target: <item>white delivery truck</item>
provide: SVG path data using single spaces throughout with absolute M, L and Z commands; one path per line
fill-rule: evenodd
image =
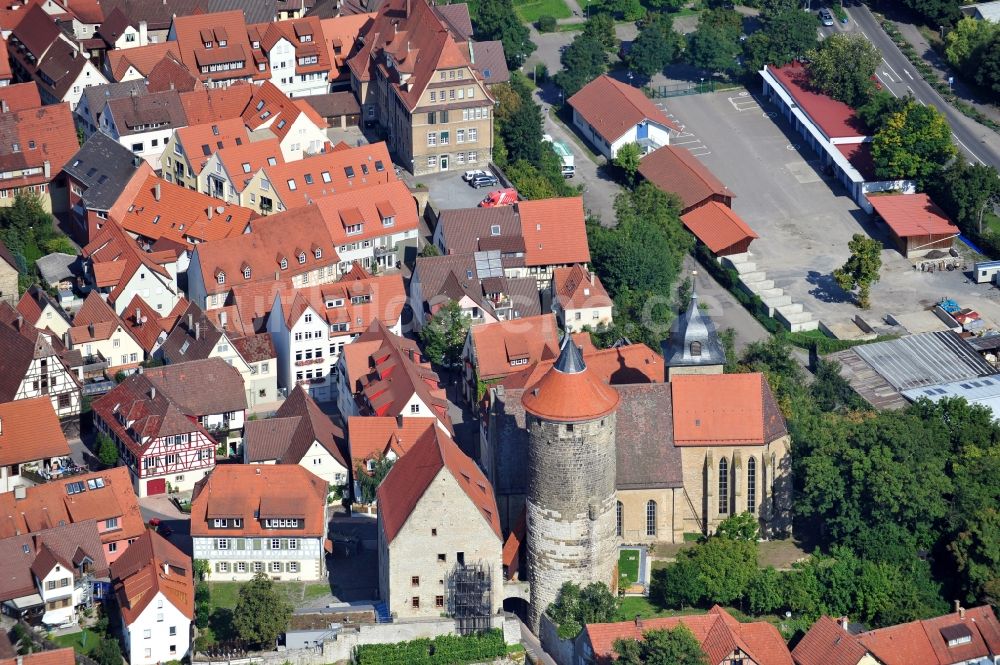
M 553 150 L 560 159 L 562 164 L 561 169 L 562 175 L 566 178 L 572 178 L 575 174 L 575 159 L 573 154 L 565 143 L 555 141 L 551 136 L 547 134 L 543 136 L 543 140 L 552 144 Z

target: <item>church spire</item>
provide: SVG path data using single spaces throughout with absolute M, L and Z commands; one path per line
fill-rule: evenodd
M 668 375 L 683 373 L 721 373 L 726 360 L 724 351 L 718 338 L 715 327 L 709 316 L 701 309 L 698 296 L 692 281 L 692 292 L 687 310 L 679 315 L 671 330 L 670 338 L 661 344 Z M 697 272 L 692 272 L 692 278 L 697 277 Z

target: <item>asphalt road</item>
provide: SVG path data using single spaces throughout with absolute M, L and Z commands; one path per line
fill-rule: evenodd
M 898 97 L 911 93 L 917 101 L 934 106 L 944 114 L 952 128 L 953 138 L 971 163 L 989 164 L 1000 169 L 1000 135 L 968 118 L 943 99 L 920 75 L 905 56 L 885 33 L 867 6 L 847 8 L 854 27 L 882 52 L 883 58 L 876 75 L 883 87 Z

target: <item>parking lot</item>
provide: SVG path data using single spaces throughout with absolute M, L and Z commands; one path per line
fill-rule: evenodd
M 837 285 L 830 274 L 848 258 L 847 244 L 853 234 L 862 231 L 887 243 L 886 232 L 850 199 L 845 189 L 820 171 L 818 159 L 770 104 L 752 92 L 726 91 L 659 100 L 685 128 L 680 141 L 683 147 L 694 147 L 693 153 L 736 194 L 732 208 L 761 236 L 750 245 L 754 262 L 780 288 L 826 324 L 847 325 L 859 311 Z M 912 263 L 886 243 L 881 278 L 872 291 L 872 311 L 862 314 L 870 324 L 879 324 L 887 313 L 902 314 L 929 307 L 944 297 L 955 298 L 961 305 L 977 309 L 988 319 L 1000 324 L 1000 291 L 988 285 L 976 285 L 960 272 L 921 273 L 913 270 Z M 701 142 L 685 144 L 690 137 L 707 139 L 710 151 Z
M 502 187 L 501 185 L 476 189 L 462 179 L 462 175 L 466 169 L 462 168 L 432 175 L 418 176 L 414 180 L 427 186 L 429 190 L 430 201 L 436 209 L 451 209 L 476 207 L 488 193 Z M 480 166 L 479 169 L 485 170 L 485 166 Z

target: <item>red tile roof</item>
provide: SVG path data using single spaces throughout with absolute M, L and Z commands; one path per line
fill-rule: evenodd
M 895 234 L 901 238 L 918 236 L 943 235 L 957 235 L 959 231 L 958 227 L 952 223 L 942 209 L 938 206 L 924 193 L 915 194 L 890 194 L 867 197 L 875 210 Z
M 57 177 L 66 163 L 74 156 L 79 149 L 73 117 L 68 102 L 0 114 L 0 167 L 0 171 L 13 171 L 37 169 L 37 173 L 3 181 L 2 188 L 6 189 L 48 183 Z M 44 174 L 46 162 L 49 168 L 49 175 Z
M 283 140 L 291 129 L 296 119 L 303 114 L 319 128 L 326 128 L 326 121 L 306 104 L 300 105 L 285 95 L 279 88 L 268 80 L 259 86 L 254 86 L 252 97 L 242 113 L 242 120 L 251 131 L 263 128 L 269 129 L 278 140 Z
M 176 138 L 181 145 L 195 175 L 200 174 L 205 164 L 211 155 L 226 148 L 234 148 L 245 143 L 250 144 L 249 135 L 241 119 L 237 118 L 232 118 L 214 122 L 188 126 L 175 130 Z
M 151 174 L 142 185 L 119 223 L 131 233 L 155 240 L 166 238 L 190 248 L 195 244 L 239 236 L 245 232 L 253 211 L 165 181 Z
M 791 653 L 796 665 L 857 665 L 868 651 L 858 640 L 857 636 L 850 634 L 835 620 L 827 616 L 821 616 L 809 629 Z
M 715 201 L 711 201 L 706 204 L 695 209 L 681 216 L 681 221 L 693 234 L 713 252 L 717 253 L 725 249 L 749 239 L 755 239 L 759 237 L 731 208 Z
M 971 661 L 1000 654 L 1000 625 L 991 606 L 985 605 L 938 617 L 889 627 L 859 634 L 856 639 L 884 665 L 950 665 L 954 663 Z M 949 639 L 962 640 L 953 646 L 948 645 Z
M 642 158 L 638 172 L 647 180 L 663 191 L 675 194 L 681 199 L 683 210 L 691 208 L 714 196 L 730 199 L 736 196 L 720 181 L 695 157 L 687 149 L 669 146 L 664 146 Z
M 601 377 L 585 366 L 582 371 L 564 373 L 554 365 L 529 389 L 522 394 L 522 404 L 527 412 L 546 420 L 562 422 L 595 420 L 613 413 L 617 408 L 621 398 L 616 390 L 604 382 Z M 576 344 L 570 339 L 564 338 L 564 344 Z M 563 354 L 573 350 L 568 348 Z
M 153 599 L 160 593 L 188 619 L 194 619 L 194 589 L 192 560 L 172 544 L 152 530 L 147 530 L 130 545 L 127 551 L 111 564 L 111 573 L 121 613 L 125 624 L 130 625 L 135 622 Z
M 839 143 L 834 146 L 840 153 L 846 157 L 849 162 L 860 174 L 867 181 L 876 180 L 874 160 L 871 150 L 872 142 L 861 142 L 859 143 Z
M 410 451 L 398 460 L 378 488 L 377 498 L 380 521 L 388 543 L 392 542 L 402 529 L 419 502 L 427 493 L 434 479 L 444 470 L 448 471 L 477 509 L 499 541 L 502 537 L 497 506 L 492 486 L 476 463 L 462 452 L 454 441 L 436 427 L 427 430 L 414 444 Z M 441 500 L 431 496 L 430 501 Z
M 723 665 L 734 651 L 741 650 L 757 665 L 792 665 L 793 661 L 785 643 L 776 627 L 765 622 L 740 623 L 717 604 L 707 614 L 637 620 L 614 623 L 588 624 L 584 629 L 599 665 L 611 665 L 614 657 L 613 643 L 618 639 L 641 639 L 644 633 L 654 630 L 667 630 L 683 625 L 691 631 L 701 644 L 702 649 L 711 665 Z
M 525 249 L 525 265 L 530 266 L 537 266 L 579 263 L 590 263 L 590 254 L 585 225 L 585 217 L 582 197 L 566 197 L 524 201 L 518 202 L 517 207 Z
M 123 311 L 120 318 L 125 326 L 147 354 L 151 354 L 161 335 L 165 336 L 172 326 L 167 319 L 163 318 L 137 293 Z
M 127 49 L 111 49 L 106 52 L 107 62 L 113 81 L 121 81 L 131 66 L 143 77 L 148 76 L 156 66 L 168 55 L 178 60 L 181 59 L 178 41 L 165 41 Z
M 248 35 L 248 30 L 242 10 L 234 10 L 207 14 L 197 14 L 175 17 L 171 31 L 175 36 L 181 59 L 191 72 L 204 81 L 220 81 L 255 77 L 258 73 Z M 242 61 L 243 67 L 228 70 L 202 73 L 200 67 L 236 61 Z
M 518 371 L 525 365 L 531 365 L 544 360 L 554 360 L 558 355 L 559 347 L 558 328 L 554 315 L 545 314 L 537 316 L 474 326 L 470 330 L 472 345 L 475 352 L 477 378 L 484 381 L 503 377 Z M 510 363 L 524 359 L 528 361 L 514 365 Z
M 109 221 L 98 234 L 80 251 L 83 257 L 91 260 L 98 288 L 113 287 L 108 296 L 108 301 L 114 304 L 137 270 L 142 266 L 162 276 L 168 284 L 172 281 L 170 274 L 159 262 L 168 263 L 175 261 L 158 253 L 154 254 L 142 251 L 131 237 L 115 222 Z
M 367 330 L 373 320 L 377 318 L 391 328 L 398 323 L 407 299 L 402 277 L 399 273 L 375 276 L 367 273 L 356 263 L 354 269 L 361 270 L 361 277 L 350 272 L 336 282 L 317 286 L 294 288 L 290 287 L 284 288 L 279 292 L 287 327 L 291 330 L 308 306 L 329 324 L 348 323 L 348 330 L 343 333 L 345 337 L 350 338 L 361 330 Z M 339 300 L 343 304 L 328 308 L 326 303 Z M 351 298 L 365 297 L 366 301 L 354 303 Z
M 248 83 L 238 82 L 224 88 L 206 88 L 180 93 L 180 101 L 189 124 L 199 124 L 239 117 L 247 107 L 256 87 Z
M 75 651 L 71 648 L 61 648 L 48 651 L 43 651 L 31 653 L 6 660 L 0 660 L 0 665 L 74 665 L 75 661 Z
M 118 528 L 103 532 L 101 538 L 102 543 L 116 542 L 140 536 L 145 529 L 127 467 L 117 467 L 104 471 L 68 477 L 28 488 L 24 499 L 15 500 L 13 492 L 0 494 L 0 538 L 56 527 L 61 520 L 68 524 L 91 519 L 102 520 L 118 517 Z M 81 493 L 68 494 L 66 486 L 72 483 L 81 483 L 84 489 Z M 90 488 L 87 481 L 101 479 L 104 487 Z
M 354 464 L 365 460 L 387 455 L 391 450 L 397 457 L 401 457 L 414 446 L 418 438 L 431 428 L 435 427 L 436 419 L 429 417 L 401 417 L 353 416 L 348 418 L 347 426 L 350 456 Z
M 760 445 L 765 444 L 764 401 L 764 385 L 766 380 L 760 372 L 743 374 L 683 375 L 672 378 L 674 442 L 676 446 L 735 444 Z
M 259 170 L 266 167 L 272 161 L 276 164 L 283 164 L 284 161 L 279 142 L 276 138 L 250 142 L 245 140 L 243 145 L 233 146 L 220 150 L 215 153 L 225 169 L 237 191 L 242 192 L 253 177 Z
M 652 349 L 642 343 L 607 349 L 596 349 L 590 341 L 589 333 L 579 333 L 573 336 L 574 342 L 581 347 L 588 370 L 610 385 L 660 383 L 664 382 L 665 374 L 662 357 Z M 505 377 L 501 383 L 507 389 L 523 389 L 530 388 L 547 373 L 554 363 L 554 358 L 534 364 L 526 369 Z
M 49 397 L 42 396 L 0 404 L 0 466 L 8 466 L 60 456 L 69 456 L 70 452 L 66 438 L 63 433 Z
M 327 483 L 299 465 L 271 465 L 237 464 L 216 466 L 208 476 L 197 483 L 194 490 L 191 513 L 191 536 L 196 537 L 211 537 L 219 533 L 208 525 L 216 517 L 242 518 L 242 528 L 228 530 L 227 534 L 235 537 L 252 536 L 274 536 L 325 537 L 327 529 L 325 516 L 328 491 Z M 273 529 L 264 527 L 264 518 L 296 518 L 303 521 L 303 526 L 297 529 Z
M 285 20 L 268 24 L 251 26 L 261 33 L 260 45 L 263 51 L 269 53 L 275 46 L 279 40 L 284 39 L 292 45 L 295 55 L 295 74 L 299 75 L 311 73 L 336 71 L 331 65 L 330 53 L 323 42 L 323 31 L 320 19 L 314 15 L 301 18 Z M 318 61 L 314 64 L 306 65 L 299 64 L 298 59 L 316 55 Z M 310 36 L 308 41 L 300 41 L 300 36 Z
M 644 120 L 650 120 L 673 130 L 680 131 L 677 125 L 649 100 L 640 89 L 618 81 L 607 75 L 602 75 L 585 86 L 567 101 L 581 117 L 594 128 L 597 134 L 612 144 L 630 129 Z
M 362 13 L 364 14 L 344 15 L 331 18 L 322 19 L 321 24 L 325 45 L 332 63 L 338 70 L 344 66 L 349 56 L 353 55 L 352 51 L 361 33 L 369 22 L 374 20 L 376 13 Z
M 553 293 L 563 309 L 572 309 L 604 307 L 609 307 L 613 304 L 596 273 L 589 271 L 579 263 L 567 268 L 556 268 L 553 272 Z
M 293 276 L 327 266 L 336 266 L 340 261 L 335 249 L 336 243 L 330 238 L 318 206 L 307 206 L 256 220 L 251 227 L 252 232 L 198 245 L 195 249 L 207 294 L 225 293 L 236 285 L 240 286 L 266 282 L 290 281 Z M 244 279 L 244 270 L 247 266 L 251 270 L 249 279 Z M 220 284 L 217 277 L 221 271 L 225 276 L 224 284 Z M 284 258 L 287 267 L 282 271 L 281 263 Z M 300 255 L 305 259 L 300 264 Z M 272 292 L 269 306 L 273 302 Z M 317 249 L 321 255 L 316 258 Z
M 417 229 L 419 224 L 415 201 L 404 181 L 393 180 L 385 183 L 322 197 L 315 201 L 315 206 L 320 212 L 333 242 L 338 245 L 350 242 L 356 242 L 391 234 L 398 234 Z M 348 235 L 347 227 L 362 223 L 362 229 L 359 233 Z M 392 226 L 385 226 L 383 220 L 391 217 L 395 220 Z
M 124 325 L 113 309 L 107 304 L 98 291 L 92 290 L 86 297 L 81 307 L 74 316 L 73 326 L 69 328 L 68 332 L 74 346 L 90 342 L 108 340 L 120 329 L 124 329 L 131 336 L 131 331 Z
M 270 186 L 287 210 L 306 205 L 329 195 L 345 193 L 398 180 L 385 143 L 378 142 L 357 147 L 343 149 L 273 166 L 262 165 Z M 290 189 L 289 180 L 294 184 L 295 190 Z M 348 167 L 354 175 L 348 177 Z
M 14 84 L 0 87 L 0 111 L 7 112 L 25 110 L 42 106 L 38 86 L 33 81 L 29 82 Z M 8 58 L 4 56 L 0 61 L 7 62 Z
M 808 70 L 798 61 L 779 67 L 767 64 L 766 68 L 792 97 L 798 106 L 829 139 L 870 136 L 871 131 L 849 105 L 812 90 Z
M 248 422 L 245 429 L 244 442 L 250 462 L 275 460 L 279 464 L 299 464 L 316 441 L 345 469 L 350 469 L 342 447 L 345 443 L 344 433 L 310 396 L 305 388 L 300 385 L 294 388 L 273 418 Z

